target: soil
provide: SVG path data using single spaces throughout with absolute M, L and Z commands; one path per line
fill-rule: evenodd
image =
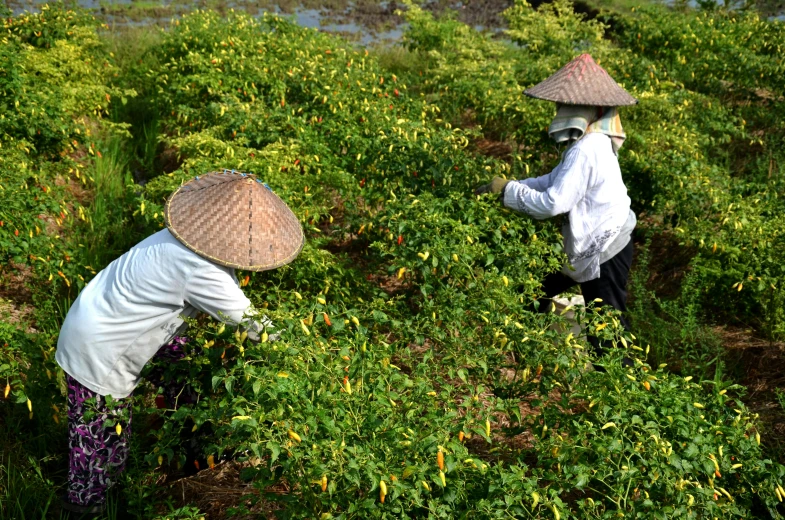
M 0 320 L 6 323 L 9 323 L 22 328 L 28 333 L 35 333 L 36 329 L 32 326 L 34 309 L 30 304 L 24 303 L 20 303 L 0 297 Z
M 262 498 L 259 491 L 251 483 L 243 481 L 240 476 L 243 469 L 253 464 L 249 462 L 228 461 L 218 463 L 212 468 L 207 468 L 193 475 L 170 482 L 166 484 L 166 495 L 179 507 L 188 506 L 197 506 L 206 518 L 214 519 L 227 518 L 228 508 L 236 508 L 240 505 L 247 507 L 247 513 L 231 516 L 237 520 L 254 519 L 276 519 L 275 511 L 282 509 L 280 504 L 266 501 Z M 288 490 L 283 483 L 266 490 L 271 493 L 286 494 Z
M 781 402 L 778 396 L 781 389 L 785 388 L 785 342 L 774 342 L 758 337 L 753 330 L 733 327 L 717 327 L 713 330 L 720 337 L 725 348 L 728 366 L 733 367 L 734 373 L 728 375 L 747 388 L 747 393 L 742 399 L 752 412 L 758 414 L 766 430 L 762 437 L 767 441 L 770 453 L 781 462 L 785 462 L 785 395 Z

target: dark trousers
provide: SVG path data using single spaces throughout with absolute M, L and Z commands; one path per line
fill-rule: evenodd
M 587 306 L 591 305 L 596 298 L 602 299 L 601 305 L 609 305 L 622 312 L 626 312 L 627 291 L 626 286 L 633 256 L 633 243 L 631 238 L 629 243 L 615 256 L 600 265 L 600 277 L 580 284 L 582 293 Z M 576 286 L 577 282 L 560 272 L 548 274 L 543 283 L 543 289 L 547 297 L 540 299 L 539 312 L 547 312 L 551 310 L 553 297 Z M 596 337 L 590 336 L 587 338 L 599 355 L 602 349 L 600 343 Z M 620 320 L 625 329 L 629 330 L 629 324 L 623 315 Z

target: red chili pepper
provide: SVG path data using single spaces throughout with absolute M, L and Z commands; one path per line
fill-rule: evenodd
M 399 95 L 399 93 L 398 89 L 394 89 L 395 90 L 393 92 L 396 97 L 400 96 Z
M 366 180 L 364 177 L 360 182 L 360 186 L 361 188 L 365 186 Z
M 403 241 L 403 236 L 401 235 L 400 234 L 397 240 L 397 245 L 401 245 Z

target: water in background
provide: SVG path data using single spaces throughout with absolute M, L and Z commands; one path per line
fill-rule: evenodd
M 407 26 L 397 11 L 406 7 L 394 0 L 185 0 L 72 0 L 65 3 L 91 10 L 111 28 L 118 28 L 151 25 L 166 26 L 171 20 L 197 8 L 227 12 L 232 9 L 258 16 L 266 12 L 292 17 L 296 23 L 302 26 L 340 34 L 362 45 L 399 41 Z M 450 9 L 456 11 L 459 20 L 480 30 L 499 32 L 506 26 L 500 13 L 512 5 L 513 0 L 427 0 L 423 7 L 437 13 Z M 757 0 L 757 8 L 765 17 L 785 21 L 785 0 Z M 15 15 L 27 11 L 37 11 L 46 0 L 6 0 L 7 5 Z M 670 5 L 685 0 L 658 0 Z M 697 0 L 686 0 L 690 6 L 697 7 Z M 544 0 L 529 0 L 535 6 Z
M 363 45 L 380 42 L 390 42 L 400 40 L 406 28 L 405 20 L 395 12 L 406 7 L 393 0 L 223 0 L 198 0 L 194 2 L 183 0 L 75 0 L 66 4 L 91 10 L 111 28 L 118 28 L 151 25 L 165 26 L 173 19 L 195 9 L 212 9 L 223 13 L 232 9 L 258 16 L 266 12 L 292 17 L 296 23 L 302 26 L 340 34 Z M 511 0 L 476 0 L 466 3 L 454 0 L 433 0 L 425 7 L 436 12 L 451 9 L 458 11 L 458 19 L 480 30 L 499 31 L 505 25 L 500 13 L 513 4 Z M 14 15 L 26 11 L 38 11 L 45 0 L 5 0 Z

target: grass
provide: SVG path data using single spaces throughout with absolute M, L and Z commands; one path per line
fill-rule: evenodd
M 131 70 L 136 67 L 145 65 L 145 61 L 148 57 L 147 50 L 161 43 L 163 36 L 163 31 L 157 27 L 145 26 L 133 26 L 120 28 L 102 33 L 102 39 L 104 44 L 113 57 L 117 66 L 122 70 Z
M 40 465 L 31 455 L 27 455 L 27 460 L 21 459 L 23 452 L 17 449 L 3 449 L 0 453 L 0 520 L 20 520 L 44 518 L 48 518 L 57 500 L 52 482 L 44 477 Z
M 132 231 L 125 225 L 124 216 L 129 195 L 126 186 L 134 182 L 129 167 L 131 160 L 128 148 L 119 138 L 113 138 L 100 148 L 102 156 L 96 156 L 91 173 L 94 181 L 94 197 L 89 207 L 89 235 L 91 239 L 85 244 L 89 266 L 103 266 L 124 252 L 133 240 Z
M 704 318 L 701 314 L 700 295 L 696 289 L 697 281 L 693 272 L 687 272 L 682 281 L 676 298 L 662 299 L 647 284 L 651 271 L 650 240 L 637 246 L 638 252 L 635 264 L 631 270 L 628 285 L 630 296 L 628 311 L 633 330 L 642 345 L 648 345 L 650 349 L 649 359 L 652 364 L 668 363 L 672 370 L 688 375 L 692 374 L 704 378 L 713 378 L 718 368 L 717 363 L 721 356 L 722 346 L 721 340 L 705 322 Z

